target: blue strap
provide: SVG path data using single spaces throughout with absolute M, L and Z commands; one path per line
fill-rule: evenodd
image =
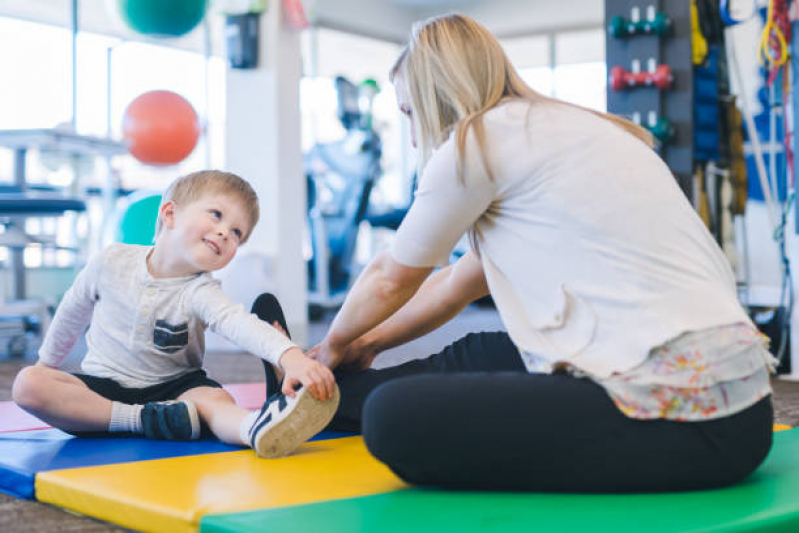
M 738 24 L 744 22 L 755 15 L 757 11 L 757 0 L 752 1 L 753 6 L 752 13 L 748 16 L 742 19 L 737 20 L 733 18 L 730 14 L 728 5 L 730 0 L 720 0 L 720 4 L 719 9 L 721 18 L 725 25 L 729 26 L 733 26 Z

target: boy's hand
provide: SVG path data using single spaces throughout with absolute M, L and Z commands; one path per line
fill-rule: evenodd
M 324 365 L 305 356 L 299 348 L 291 348 L 282 354 L 278 363 L 285 372 L 282 390 L 283 394 L 293 397 L 297 394 L 294 388 L 297 384 L 301 384 L 309 390 L 313 397 L 321 401 L 331 398 L 334 393 L 335 378 L 330 370 Z

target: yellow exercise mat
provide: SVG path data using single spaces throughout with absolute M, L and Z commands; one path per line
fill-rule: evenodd
M 38 500 L 137 530 L 171 532 L 198 531 L 200 519 L 205 515 L 297 505 L 383 493 L 406 488 L 404 483 L 368 453 L 361 436 L 305 443 L 293 456 L 280 459 L 260 459 L 250 450 L 43 472 L 36 477 L 36 492 Z

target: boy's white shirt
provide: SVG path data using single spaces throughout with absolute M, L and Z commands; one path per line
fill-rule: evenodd
M 91 259 L 62 299 L 39 353 L 40 360 L 49 366 L 59 367 L 89 325 L 86 337 L 88 349 L 81 366 L 82 372 L 94 376 L 113 379 L 125 387 L 145 387 L 173 379 L 201 367 L 204 355 L 204 331 L 209 328 L 251 353 L 277 366 L 280 355 L 296 345 L 270 325 L 245 310 L 243 306 L 233 301 L 222 292 L 220 282 L 207 273 L 178 278 L 155 279 L 147 271 L 146 258 L 152 247 L 132 245 L 114 244 Z
M 575 107 L 508 101 L 483 115 L 487 159 L 495 176 L 492 181 L 486 174 L 473 133 L 466 138 L 463 184 L 459 179 L 454 134 L 433 154 L 421 176 L 413 205 L 397 232 L 390 254 L 401 264 L 418 267 L 446 265 L 454 245 L 467 229 L 474 228 L 488 285 L 501 316 L 529 371 L 549 371 L 556 362 L 568 362 L 601 378 L 633 368 L 645 359 L 651 349 L 685 332 L 750 321 L 737 299 L 735 278 L 728 261 L 679 188 L 670 170 L 651 148 L 612 123 Z

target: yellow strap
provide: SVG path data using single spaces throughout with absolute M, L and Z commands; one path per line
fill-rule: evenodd
M 788 55 L 788 50 L 785 38 L 781 30 L 774 22 L 773 14 L 774 8 L 774 0 L 769 0 L 766 21 L 761 36 L 758 53 L 761 64 L 765 64 L 770 63 L 772 68 L 782 66 L 787 61 Z M 777 38 L 780 53 L 778 58 L 775 59 L 771 48 L 770 41 L 772 35 Z
M 692 41 L 692 60 L 694 65 L 701 65 L 705 60 L 708 54 L 708 47 L 707 42 L 700 29 L 698 12 L 695 0 L 691 0 L 691 19 Z

